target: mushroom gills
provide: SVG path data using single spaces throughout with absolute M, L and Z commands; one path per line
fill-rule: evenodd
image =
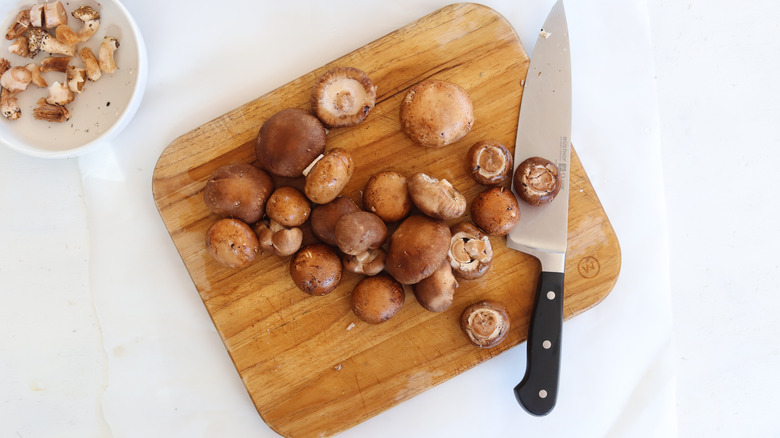
M 368 113 L 372 107 L 361 103 L 368 101 L 368 96 L 364 87 L 360 82 L 350 78 L 342 78 L 335 81 L 323 90 L 323 97 L 319 102 L 337 115 L 353 115 L 359 112 Z

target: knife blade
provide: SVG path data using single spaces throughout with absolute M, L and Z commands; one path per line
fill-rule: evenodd
M 552 8 L 540 32 L 531 60 L 525 83 L 518 122 L 514 161 L 515 171 L 519 163 L 530 157 L 542 157 L 554 162 L 558 166 L 561 183 L 560 193 L 548 204 L 534 207 L 520 200 L 520 221 L 507 237 L 507 247 L 538 257 L 541 265 L 527 339 L 527 363 L 524 377 L 513 390 L 518 401 L 531 415 L 547 415 L 554 407 L 557 399 L 561 346 L 564 271 L 567 241 L 570 158 L 571 106 L 571 78 L 568 28 L 562 0 L 558 0 Z M 519 191 L 514 187 L 516 196 Z

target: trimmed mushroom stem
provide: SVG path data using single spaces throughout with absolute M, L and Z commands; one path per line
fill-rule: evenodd
M 82 42 L 80 38 L 72 28 L 66 24 L 62 24 L 57 27 L 55 31 L 56 39 L 67 46 L 74 47 L 77 43 Z
M 53 37 L 47 32 L 40 28 L 30 28 L 25 35 L 28 40 L 28 44 L 31 55 L 33 57 L 41 51 L 47 52 L 53 54 L 58 54 L 72 56 L 75 54 L 75 49 L 62 43 Z
M 41 71 L 44 72 L 54 71 L 58 72 L 65 73 L 70 62 L 71 58 L 70 56 L 53 56 L 44 58 L 41 62 Z
M 26 9 L 19 12 L 15 20 L 11 25 L 8 30 L 5 36 L 6 40 L 13 40 L 23 35 L 25 31 L 29 28 L 30 24 L 30 9 Z
M 16 96 L 4 87 L 0 91 L 0 111 L 5 118 L 12 120 L 18 120 L 21 116 L 21 110 L 15 97 Z
M 25 90 L 32 80 L 32 73 L 24 67 L 17 66 L 12 68 L 11 68 L 5 72 L 0 77 L 0 85 L 12 93 L 17 93 Z
M 67 24 L 68 18 L 67 13 L 60 0 L 53 2 L 48 2 L 44 4 L 43 17 L 46 29 L 53 29 L 62 24 Z
M 77 33 L 77 35 L 82 42 L 86 41 L 94 35 L 99 28 L 100 20 L 100 15 L 98 11 L 87 5 L 80 7 L 72 12 L 72 15 L 83 23 L 83 25 Z
M 74 92 L 70 89 L 66 83 L 54 82 L 49 88 L 49 96 L 45 99 L 48 104 L 63 105 L 70 103 L 74 100 Z
M 27 38 L 23 35 L 20 35 L 8 48 L 9 53 L 17 55 L 21 57 L 30 57 L 29 42 Z
M 109 36 L 106 36 L 101 44 L 99 48 L 98 58 L 100 67 L 103 73 L 110 74 L 114 73 L 117 69 L 117 65 L 114 59 L 114 53 L 119 46 L 119 42 L 117 38 Z
M 42 67 L 34 63 L 29 63 L 24 67 L 31 72 L 32 78 L 31 83 L 36 86 L 42 88 L 47 88 L 48 84 L 42 76 Z
M 86 69 L 82 68 L 71 65 L 69 65 L 67 71 L 67 80 L 68 86 L 74 93 L 78 94 L 82 92 L 85 83 L 87 79 Z
M 344 268 L 353 273 L 362 274 L 372 276 L 377 274 L 384 270 L 386 257 L 385 252 L 381 249 L 370 249 L 357 255 L 351 255 L 345 254 L 343 260 Z
M 101 67 L 97 59 L 91 49 L 87 47 L 83 47 L 79 52 L 80 57 L 84 63 L 87 76 L 88 80 L 95 81 L 99 80 L 102 75 Z

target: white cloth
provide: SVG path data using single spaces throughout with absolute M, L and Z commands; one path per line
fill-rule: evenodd
M 0 436 L 47 437 L 274 437 L 251 403 L 153 203 L 151 175 L 160 152 L 178 136 L 321 65 L 446 5 L 446 1 L 353 2 L 349 1 L 236 2 L 217 5 L 210 1 L 124 1 L 144 33 L 150 61 L 148 89 L 134 121 L 109 145 L 77 160 L 43 161 L 0 148 L 0 384 Z M 566 5 L 571 37 L 574 84 L 573 143 L 616 231 L 622 248 L 622 271 L 614 290 L 601 304 L 564 324 L 561 390 L 556 410 L 543 419 L 529 416 L 516 404 L 511 389 L 522 375 L 525 363 L 525 343 L 349 430 L 343 437 L 489 436 L 668 437 L 678 433 L 675 370 L 680 362 L 674 349 L 664 180 L 667 160 L 661 147 L 655 73 L 675 39 L 667 37 L 654 47 L 650 31 L 668 31 L 661 8 L 650 9 L 643 0 L 567 0 Z M 515 26 L 529 54 L 553 0 L 485 1 Z M 687 395 L 680 403 L 695 422 L 709 415 L 692 407 L 698 396 Z M 687 156 L 684 163 L 695 166 L 695 157 Z M 672 168 L 680 179 L 681 163 Z M 696 431 L 687 418 L 686 432 Z M 672 207 L 681 206 L 677 194 Z

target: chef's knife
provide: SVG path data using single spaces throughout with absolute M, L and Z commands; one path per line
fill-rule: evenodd
M 546 415 L 554 408 L 557 398 L 561 345 L 564 271 L 567 242 L 570 158 L 571 108 L 571 79 L 568 29 L 562 0 L 558 0 L 551 10 L 538 37 L 526 78 L 519 117 L 515 154 L 515 167 L 530 156 L 546 158 L 557 165 L 562 184 L 559 193 L 549 204 L 534 207 L 520 200 L 520 221 L 507 238 L 508 247 L 533 255 L 540 260 L 542 272 L 539 276 L 527 341 L 527 365 L 524 378 L 514 389 L 517 400 L 532 415 Z

